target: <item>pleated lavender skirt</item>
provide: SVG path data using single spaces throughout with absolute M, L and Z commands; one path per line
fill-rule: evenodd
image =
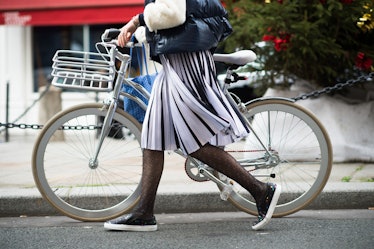
M 186 154 L 190 154 L 204 145 L 208 143 L 218 146 L 223 146 L 233 142 L 248 134 L 248 129 L 245 125 L 236 107 L 231 105 L 220 88 L 216 78 L 216 73 L 215 66 L 212 55 L 210 51 L 202 51 L 198 52 L 166 55 L 161 57 L 161 61 L 163 68 L 156 77 L 143 124 L 141 144 L 142 148 L 161 151 L 168 150 L 174 150 L 179 148 Z

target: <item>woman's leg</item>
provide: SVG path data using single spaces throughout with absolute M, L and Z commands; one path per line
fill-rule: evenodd
M 222 149 L 212 145 L 206 144 L 197 151 L 192 153 L 191 156 L 197 159 L 230 178 L 234 180 L 238 183 L 250 193 L 255 199 L 257 201 L 263 196 L 266 191 L 267 185 L 254 177 L 242 167 L 240 165 L 231 155 Z
M 147 218 L 152 217 L 154 213 L 154 205 L 157 191 L 160 180 L 162 175 L 164 162 L 164 151 L 157 151 L 145 149 L 143 151 L 143 169 L 141 181 L 141 194 L 139 202 L 135 207 L 132 212 L 138 214 L 142 217 Z
M 157 223 L 154 214 L 154 207 L 157 190 L 163 170 L 164 160 L 164 151 L 154 151 L 145 149 L 143 152 L 143 171 L 141 181 L 141 192 L 140 199 L 138 203 L 129 214 L 120 217 L 116 219 L 111 220 L 104 223 L 104 228 L 111 230 L 134 231 L 157 231 Z
M 191 156 L 192 156 L 216 170 L 222 173 L 228 177 L 234 180 L 247 190 L 255 198 L 258 211 L 258 220 L 252 227 L 252 229 L 256 230 L 260 229 L 270 221 L 281 192 L 281 187 L 271 183 L 264 183 L 256 179 L 243 168 L 230 154 L 219 148 L 208 144 L 206 144 L 197 151 L 192 153 Z

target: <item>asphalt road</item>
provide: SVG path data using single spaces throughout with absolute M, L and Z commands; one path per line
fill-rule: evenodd
M 298 248 L 337 248 L 342 249 L 347 248 L 351 249 L 356 248 L 365 249 L 374 247 L 374 210 L 305 210 L 289 216 L 273 220 L 263 231 L 251 231 L 250 226 L 255 217 L 240 212 L 226 213 L 161 214 L 156 216 L 159 224 L 159 230 L 155 232 L 144 233 L 138 232 L 116 232 L 103 230 L 103 223 L 86 223 L 59 216 L 53 217 L 12 217 L 0 218 L 0 249 L 15 248 L 19 249 L 34 248 L 103 248 L 108 249 L 117 248 L 158 248 L 162 249 L 177 248 L 212 248 L 216 249 L 241 248 L 285 248 L 289 249 Z

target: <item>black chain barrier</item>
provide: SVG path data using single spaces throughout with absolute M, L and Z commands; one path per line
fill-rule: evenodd
M 6 128 L 0 130 L 0 134 L 7 128 L 12 128 L 29 129 L 27 128 L 36 129 L 42 129 L 43 125 L 39 125 L 35 124 L 34 125 L 20 124 L 16 124 L 17 120 L 18 121 L 26 115 L 33 106 L 42 99 L 49 90 L 51 85 L 52 84 L 47 84 L 45 89 L 36 100 L 34 100 L 32 104 L 27 108 L 26 108 L 24 112 L 11 123 L 0 123 L 0 128 L 2 127 Z
M 309 98 L 316 98 L 323 94 L 328 94 L 338 90 L 340 90 L 346 87 L 352 86 L 358 83 L 368 82 L 374 80 L 374 72 L 368 73 L 370 74 L 360 76 L 355 79 L 350 79 L 343 83 L 338 83 L 333 86 L 326 87 L 320 90 L 318 90 L 305 94 L 303 94 L 297 97 L 291 98 L 295 101 L 301 100 L 305 100 Z
M 0 123 L 0 127 L 10 128 L 29 129 L 42 129 L 43 127 L 43 125 L 37 124 L 18 124 L 10 123 L 6 124 Z M 59 130 L 94 130 L 102 128 L 102 126 L 100 125 L 87 125 L 89 126 L 78 125 L 72 126 L 64 125 L 59 128 Z
M 328 94 L 342 89 L 348 87 L 350 87 L 358 83 L 370 82 L 374 80 L 374 72 L 368 73 L 370 74 L 360 76 L 355 79 L 350 79 L 343 83 L 338 83 L 335 85 L 326 87 L 320 90 L 318 90 L 292 98 L 295 102 L 301 100 L 305 100 L 309 98 L 317 98 L 323 94 Z M 42 129 L 44 125 L 36 124 L 26 124 L 4 123 L 0 123 L 0 127 L 10 128 L 29 129 Z M 63 126 L 59 129 L 64 130 L 80 130 L 87 129 L 91 130 L 95 129 L 99 129 L 103 126 L 94 125 L 84 126 L 79 125 L 77 126 Z M 24 111 L 21 116 L 17 118 L 15 122 L 21 118 L 42 98 L 49 89 L 49 84 L 45 91 L 41 94 L 39 98 L 33 102 L 31 106 Z M 4 130 L 0 130 L 0 134 L 1 132 Z
M 35 124 L 30 125 L 28 124 L 23 124 L 7 123 L 0 123 L 0 127 L 11 128 L 28 129 L 42 129 L 43 127 L 43 125 Z

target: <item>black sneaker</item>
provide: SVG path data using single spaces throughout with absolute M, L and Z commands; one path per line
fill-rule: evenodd
M 134 214 L 130 214 L 111 220 L 104 223 L 104 228 L 108 230 L 127 231 L 143 231 L 141 232 L 156 231 L 157 229 L 157 223 L 155 217 L 153 216 L 149 219 L 144 219 L 136 217 Z
M 268 187 L 267 191 L 266 196 L 261 203 L 257 203 L 258 215 L 258 222 L 255 223 L 252 227 L 253 230 L 257 230 L 260 229 L 266 225 L 270 220 L 272 216 L 278 200 L 281 192 L 281 186 L 279 185 L 274 184 L 270 183 L 267 183 Z

